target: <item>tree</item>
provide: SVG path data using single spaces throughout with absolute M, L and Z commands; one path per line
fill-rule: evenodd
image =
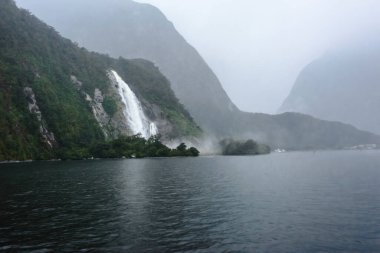
M 185 143 L 181 143 L 176 149 L 181 152 L 185 152 L 187 148 L 186 144 Z
M 200 153 L 199 150 L 198 151 L 195 147 L 191 147 L 190 149 L 189 147 L 189 151 L 191 155 L 192 156 L 199 156 Z

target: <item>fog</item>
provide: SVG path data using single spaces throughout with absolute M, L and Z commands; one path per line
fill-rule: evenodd
M 363 40 L 380 32 L 380 20 L 377 16 L 380 12 L 380 2 L 376 0 L 270 0 L 263 1 L 253 0 L 138 0 L 138 2 L 150 3 L 161 10 L 190 44 L 196 48 L 215 72 L 230 97 L 239 108 L 245 111 L 254 112 L 275 113 L 288 95 L 300 71 L 308 64 L 333 49 L 351 43 L 359 38 Z M 43 14 L 44 1 L 16 0 L 22 6 L 28 8 L 33 7 Z M 51 13 L 50 21 L 54 22 L 55 13 Z
M 179 31 L 201 54 L 216 73 L 223 85 L 235 104 L 241 109 L 247 111 L 273 113 L 277 110 L 288 94 L 297 76 L 302 68 L 310 62 L 333 48 L 380 31 L 380 2 L 375 0 L 269 0 L 265 1 L 247 0 L 140 0 L 154 5 L 161 9 L 174 24 Z

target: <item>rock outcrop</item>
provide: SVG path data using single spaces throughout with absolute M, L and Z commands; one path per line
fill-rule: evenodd
M 49 131 L 46 122 L 43 117 L 39 107 L 34 93 L 32 88 L 28 87 L 24 87 L 24 93 L 28 103 L 28 110 L 34 115 L 35 115 L 39 123 L 39 130 L 42 137 L 45 143 L 51 148 L 53 148 L 56 144 L 54 133 Z

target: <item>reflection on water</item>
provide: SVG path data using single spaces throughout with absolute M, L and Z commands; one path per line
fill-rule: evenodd
M 52 163 L 0 164 L 0 251 L 27 251 L 40 250 L 44 251 L 147 252 L 176 252 L 180 251 L 219 252 L 378 252 L 380 244 L 380 153 L 375 151 L 363 152 L 346 151 L 342 152 L 291 153 L 254 157 L 217 157 L 129 160 L 108 160 Z

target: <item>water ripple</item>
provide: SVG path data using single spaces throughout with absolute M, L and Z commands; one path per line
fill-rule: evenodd
M 0 252 L 247 252 L 378 252 L 380 245 L 380 158 L 378 152 L 348 152 L 299 153 L 277 154 L 261 157 L 221 157 L 190 159 L 159 159 L 96 161 L 56 163 L 0 164 Z

